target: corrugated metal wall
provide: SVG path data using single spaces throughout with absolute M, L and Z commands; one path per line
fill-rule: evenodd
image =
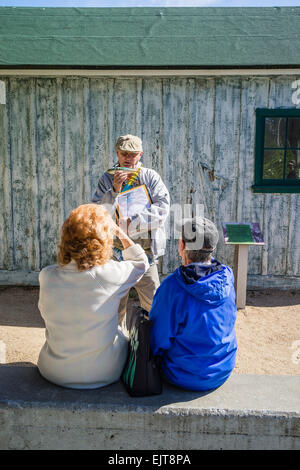
M 143 164 L 147 167 L 152 167 L 160 173 L 169 189 L 172 203 L 185 204 L 191 202 L 205 204 L 205 215 L 217 223 L 221 236 L 217 256 L 224 263 L 233 265 L 233 248 L 224 245 L 221 229 L 221 221 L 258 221 L 261 225 L 266 243 L 265 247 L 250 247 L 249 260 L 249 273 L 285 276 L 300 276 L 300 249 L 299 244 L 300 222 L 300 194 L 253 194 L 250 187 L 253 183 L 255 136 L 255 108 L 260 107 L 293 107 L 291 84 L 300 76 L 290 77 L 119 78 L 0 78 L 6 83 L 7 103 L 0 106 L 1 191 L 0 196 L 0 268 L 3 277 L 10 282 L 25 279 L 28 271 L 38 271 L 43 267 L 54 262 L 60 227 L 71 210 L 78 205 L 90 201 L 100 175 L 115 162 L 114 143 L 119 135 L 129 133 L 141 135 L 144 145 Z M 163 273 L 171 272 L 179 262 L 175 240 L 170 240 L 161 267 Z

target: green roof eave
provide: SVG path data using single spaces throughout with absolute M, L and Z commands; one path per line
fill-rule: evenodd
M 268 67 L 279 66 L 295 67 L 300 66 L 300 7 L 244 8 L 91 8 L 24 8 L 0 7 L 0 67 L 5 68 L 22 66 L 61 67 L 180 67 Z

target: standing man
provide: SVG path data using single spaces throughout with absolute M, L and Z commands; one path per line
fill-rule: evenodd
M 106 172 L 100 177 L 97 188 L 91 201 L 111 207 L 111 212 L 114 213 L 116 208 L 118 195 L 124 190 L 129 189 L 128 182 L 133 187 L 145 185 L 152 200 L 151 209 L 146 209 L 126 220 L 120 218 L 119 223 L 132 239 L 143 247 L 147 255 L 150 266 L 144 275 L 135 286 L 140 300 L 141 307 L 150 312 L 153 297 L 160 284 L 157 267 L 158 258 L 164 254 L 166 242 L 165 222 L 169 212 L 170 200 L 169 193 L 159 174 L 152 169 L 144 168 L 140 161 L 143 151 L 141 138 L 129 134 L 118 138 L 115 146 L 118 162 L 115 166 L 116 171 L 113 175 Z M 129 291 L 121 300 L 119 308 L 119 325 L 125 316 Z M 114 259 L 122 261 L 122 247 L 115 238 L 114 247 Z M 132 174 L 122 171 L 122 167 L 131 168 L 137 171 Z M 120 171 L 116 170 L 120 166 Z

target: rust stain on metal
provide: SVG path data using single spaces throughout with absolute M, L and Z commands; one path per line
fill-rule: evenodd
M 193 194 L 194 190 L 192 186 L 190 189 L 190 196 L 191 194 L 189 202 L 192 206 L 193 198 Z
M 210 181 L 214 181 L 215 179 L 214 170 L 209 170 L 209 173 L 208 171 Z

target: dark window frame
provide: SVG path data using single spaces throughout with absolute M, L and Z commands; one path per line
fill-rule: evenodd
M 253 192 L 282 193 L 300 193 L 300 179 L 296 180 L 286 179 L 263 179 L 264 150 L 265 128 L 265 118 L 272 117 L 300 117 L 300 109 L 292 108 L 279 108 L 275 109 L 257 108 L 256 113 L 255 161 L 254 178 L 254 185 L 252 186 Z M 286 152 L 286 146 L 285 148 L 285 154 Z

